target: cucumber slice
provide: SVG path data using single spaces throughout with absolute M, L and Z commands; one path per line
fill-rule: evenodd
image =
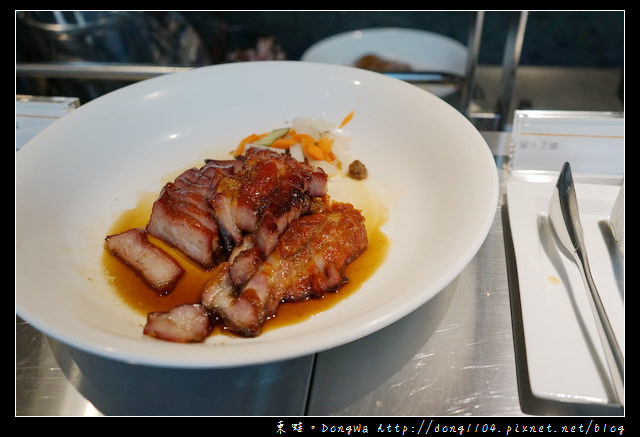
M 289 132 L 290 128 L 282 128 L 276 129 L 271 132 L 262 138 L 252 143 L 255 145 L 264 146 L 269 146 L 278 139 L 284 136 Z

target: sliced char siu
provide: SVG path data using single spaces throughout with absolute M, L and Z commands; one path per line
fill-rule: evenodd
M 146 229 L 149 233 L 177 249 L 204 269 L 210 269 L 224 255 L 220 243 L 217 221 L 213 214 L 208 201 L 222 177 L 226 174 L 232 173 L 243 163 L 235 160 L 226 161 L 209 161 L 200 169 L 193 168 L 186 171 L 176 178 L 174 182 L 167 183 L 163 188 L 158 199 L 154 202 L 150 219 Z
M 227 329 L 240 335 L 250 337 L 258 335 L 265 321 L 274 315 L 281 302 L 303 300 L 311 296 L 322 296 L 325 292 L 337 290 L 347 280 L 344 276 L 344 268 L 366 249 L 368 242 L 363 215 L 350 204 L 334 203 L 321 211 L 304 216 L 292 222 L 280 237 L 273 252 L 259 264 L 250 278 L 243 278 L 244 284 L 238 287 L 231 272 L 239 258 L 219 264 L 213 271 L 202 292 L 201 303 L 224 324 Z
M 255 236 L 248 234 L 243 240 L 241 246 L 236 246 L 230 256 L 228 261 L 229 267 L 229 274 L 235 287 L 239 287 L 245 284 L 256 271 L 262 261 L 262 257 L 260 251 L 255 243 Z
M 205 340 L 212 330 L 212 325 L 210 321 L 208 311 L 199 304 L 184 304 L 177 306 L 166 312 L 152 312 L 147 315 L 147 322 L 143 330 L 145 335 L 167 341 L 182 343 L 190 343 L 201 342 Z
M 142 229 L 135 228 L 121 233 L 107 236 L 105 240 L 110 251 L 133 269 L 153 288 L 163 295 L 167 294 L 172 291 L 176 283 L 184 271 L 177 261 L 162 249 L 150 242 Z
M 246 150 L 243 166 L 237 171 L 224 177 L 217 186 L 216 191 L 209 201 L 218 220 L 219 230 L 228 250 L 240 244 L 245 234 L 250 233 L 256 235 L 256 244 L 262 255 L 267 256 L 275 247 L 277 240 L 289 223 L 308 212 L 310 198 L 324 196 L 327 191 L 327 175 L 323 170 L 312 167 L 284 154 L 256 147 Z
M 200 302 L 179 305 L 169 311 L 148 313 L 145 335 L 172 342 L 199 342 L 204 340 L 212 330 L 214 320 L 239 335 L 251 337 L 259 334 L 265 321 L 274 315 L 281 302 L 301 300 L 336 290 L 345 282 L 344 267 L 367 248 L 367 237 L 363 215 L 351 205 L 339 203 L 327 204 L 327 173 L 286 155 L 262 148 L 248 148 L 244 155 L 234 160 L 206 160 L 203 167 L 189 169 L 164 186 L 154 204 L 146 232 L 172 246 L 206 270 L 211 270 L 211 277 L 203 289 Z M 129 251 L 128 259 L 135 260 L 156 255 L 159 268 L 155 269 L 138 267 L 141 276 L 169 272 L 169 265 L 182 269 L 168 254 L 146 240 L 145 229 L 126 231 L 129 243 L 142 235 L 147 244 L 154 247 L 171 259 L 173 264 L 137 239 L 135 248 L 138 252 Z M 160 281 L 152 278 L 147 281 L 161 290 Z
M 241 245 L 246 235 L 254 234 L 256 246 L 264 258 L 275 248 L 278 238 L 290 223 L 309 211 L 310 198 L 325 196 L 327 189 L 327 175 L 323 170 L 314 168 L 281 153 L 259 148 L 249 148 L 241 160 L 210 160 L 200 169 L 192 168 L 179 175 L 174 182 L 167 183 L 154 203 L 150 220 L 147 226 L 147 232 L 176 248 L 207 271 L 227 257 L 234 247 Z

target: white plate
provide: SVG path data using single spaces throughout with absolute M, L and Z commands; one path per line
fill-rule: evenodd
M 571 403 L 609 403 L 612 392 L 608 380 L 607 367 L 586 292 L 577 266 L 558 252 L 547 222 L 548 205 L 554 183 L 515 181 L 507 183 L 507 198 L 511 231 L 516 259 L 527 362 L 532 394 L 536 397 Z M 621 348 L 624 354 L 624 280 L 616 255 L 612 257 L 610 240 L 606 231 L 606 224 L 620 188 L 616 185 L 576 184 L 576 191 L 587 251 L 595 282 Z
M 373 332 L 396 321 L 436 295 L 468 264 L 486 237 L 496 211 L 499 183 L 493 158 L 482 136 L 462 115 L 437 98 L 406 83 L 357 68 L 302 62 L 275 61 L 211 66 L 139 82 L 92 101 L 45 129 L 16 154 L 16 313 L 48 335 L 86 351 L 124 361 L 171 367 L 218 367 L 252 364 L 298 357 L 344 344 Z M 142 335 L 143 317 L 127 308 L 116 296 L 105 277 L 101 262 L 105 234 L 122 212 L 135 206 L 141 192 L 159 192 L 167 176 L 210 157 L 222 156 L 249 133 L 269 130 L 297 117 L 308 116 L 338 122 L 352 110 L 356 114 L 343 132 L 352 139 L 352 152 L 367 164 L 370 176 L 366 184 L 389 209 L 384 231 L 392 243 L 384 263 L 362 287 L 337 305 L 299 324 L 273 329 L 252 340 L 213 335 L 206 343 L 186 345 L 159 341 Z
M 302 61 L 319 62 L 353 66 L 360 57 L 367 54 L 375 54 L 385 59 L 410 64 L 414 71 L 425 71 L 444 72 L 456 74 L 462 77 L 466 74 L 466 66 L 468 51 L 464 45 L 455 40 L 440 34 L 416 29 L 394 28 L 370 28 L 337 34 L 317 42 L 306 50 L 301 57 Z M 451 87 L 440 85 L 429 85 L 424 88 L 440 97 L 444 97 L 452 92 Z

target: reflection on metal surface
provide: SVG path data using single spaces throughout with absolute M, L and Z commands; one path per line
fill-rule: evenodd
M 16 325 L 16 408 L 15 415 L 20 416 L 94 416 L 102 414 L 96 408 L 75 390 L 55 359 L 47 339 L 27 323 L 17 318 Z

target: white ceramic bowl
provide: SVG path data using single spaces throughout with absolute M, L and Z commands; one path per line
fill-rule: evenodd
M 332 348 L 370 334 L 398 320 L 436 295 L 467 265 L 485 239 L 496 212 L 499 184 L 493 157 L 479 132 L 458 112 L 439 99 L 403 82 L 357 68 L 306 62 L 275 61 L 212 66 L 147 80 L 121 89 L 87 103 L 37 135 L 16 154 L 16 313 L 47 335 L 84 351 L 128 362 L 169 367 L 224 367 L 261 363 L 297 357 Z M 352 153 L 364 161 L 370 172 L 367 187 L 388 210 L 384 231 L 391 243 L 385 262 L 359 289 L 333 307 L 301 323 L 270 330 L 253 340 L 214 335 L 202 344 L 174 344 L 143 336 L 144 317 L 124 304 L 110 286 L 101 261 L 106 234 L 120 213 L 135 206 L 141 193 L 159 192 L 167 176 L 207 158 L 224 154 L 248 133 L 269 130 L 302 115 L 338 122 L 352 110 L 356 115 L 343 131 L 352 140 Z

